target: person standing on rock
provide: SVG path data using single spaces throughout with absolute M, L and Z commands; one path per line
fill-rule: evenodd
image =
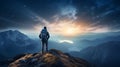
M 42 45 L 42 54 L 44 53 L 44 49 L 46 46 L 46 52 L 48 52 L 48 40 L 50 37 L 49 32 L 48 32 L 46 27 L 44 27 L 41 31 L 39 37 L 41 39 Z

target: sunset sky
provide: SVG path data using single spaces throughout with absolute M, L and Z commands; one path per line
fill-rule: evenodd
M 65 41 L 71 43 L 73 42 L 70 39 L 74 38 L 78 36 L 81 36 L 85 34 L 92 33 L 98 33 L 115 32 L 120 31 L 120 8 L 120 4 L 119 0 L 0 0 L 0 29 L 1 31 L 11 29 L 16 29 L 21 31 L 22 32 L 27 34 L 32 37 L 37 38 L 37 37 L 39 34 L 41 29 L 45 26 L 47 27 L 51 35 L 51 39 L 55 39 L 56 38 L 60 40 L 60 42 L 61 42 Z M 62 41 L 61 40 L 62 38 Z

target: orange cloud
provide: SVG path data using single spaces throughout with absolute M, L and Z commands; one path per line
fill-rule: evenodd
M 61 35 L 67 37 L 72 37 L 80 35 L 87 33 L 100 33 L 109 32 L 110 31 L 109 27 L 103 26 L 98 25 L 99 22 L 91 24 L 84 24 L 87 22 L 83 21 L 77 21 L 73 19 L 69 19 L 65 18 L 67 19 L 63 18 L 65 19 L 60 19 L 58 16 L 57 19 L 55 18 L 57 17 L 53 18 L 57 20 L 55 20 L 52 22 L 50 22 L 41 17 L 37 16 L 36 17 L 35 21 L 36 20 L 41 23 L 38 23 L 38 24 L 34 26 L 34 29 L 29 31 L 30 32 L 34 33 L 38 35 L 39 35 L 40 32 L 43 27 L 43 26 L 47 26 L 48 30 L 50 33 L 50 34 L 55 35 Z

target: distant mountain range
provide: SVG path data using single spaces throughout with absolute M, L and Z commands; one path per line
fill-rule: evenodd
M 81 40 L 78 39 L 79 44 L 78 47 L 86 48 L 87 47 L 92 46 L 96 46 L 100 44 L 105 43 L 111 41 L 120 41 L 120 35 L 119 34 L 115 35 L 116 34 L 104 37 L 93 39 L 88 39 L 90 38 L 86 39 L 79 39 Z M 76 44 L 78 44 L 77 42 Z M 108 34 L 109 34 L 109 33 L 108 32 Z M 99 36 L 99 35 L 98 34 L 98 36 Z M 81 47 L 81 45 L 82 45 L 82 46 Z
M 28 37 L 22 33 L 16 30 L 12 31 L 14 30 L 7 30 L 9 31 L 0 32 L 0 59 L 1 57 L 0 61 L 3 59 L 4 60 L 17 55 L 20 54 L 25 53 L 36 52 L 38 48 L 38 46 L 40 45 L 36 44 L 36 42 Z
M 119 65 L 120 59 L 120 41 L 109 41 L 111 42 L 107 42 L 96 46 L 91 46 L 82 50 L 79 52 L 71 52 L 70 54 L 77 57 L 83 58 L 87 60 L 91 63 L 93 67 L 120 67 L 120 63 Z

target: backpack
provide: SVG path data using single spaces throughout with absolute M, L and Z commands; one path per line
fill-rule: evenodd
M 43 40 L 47 40 L 47 30 L 43 29 L 41 32 L 41 39 Z

